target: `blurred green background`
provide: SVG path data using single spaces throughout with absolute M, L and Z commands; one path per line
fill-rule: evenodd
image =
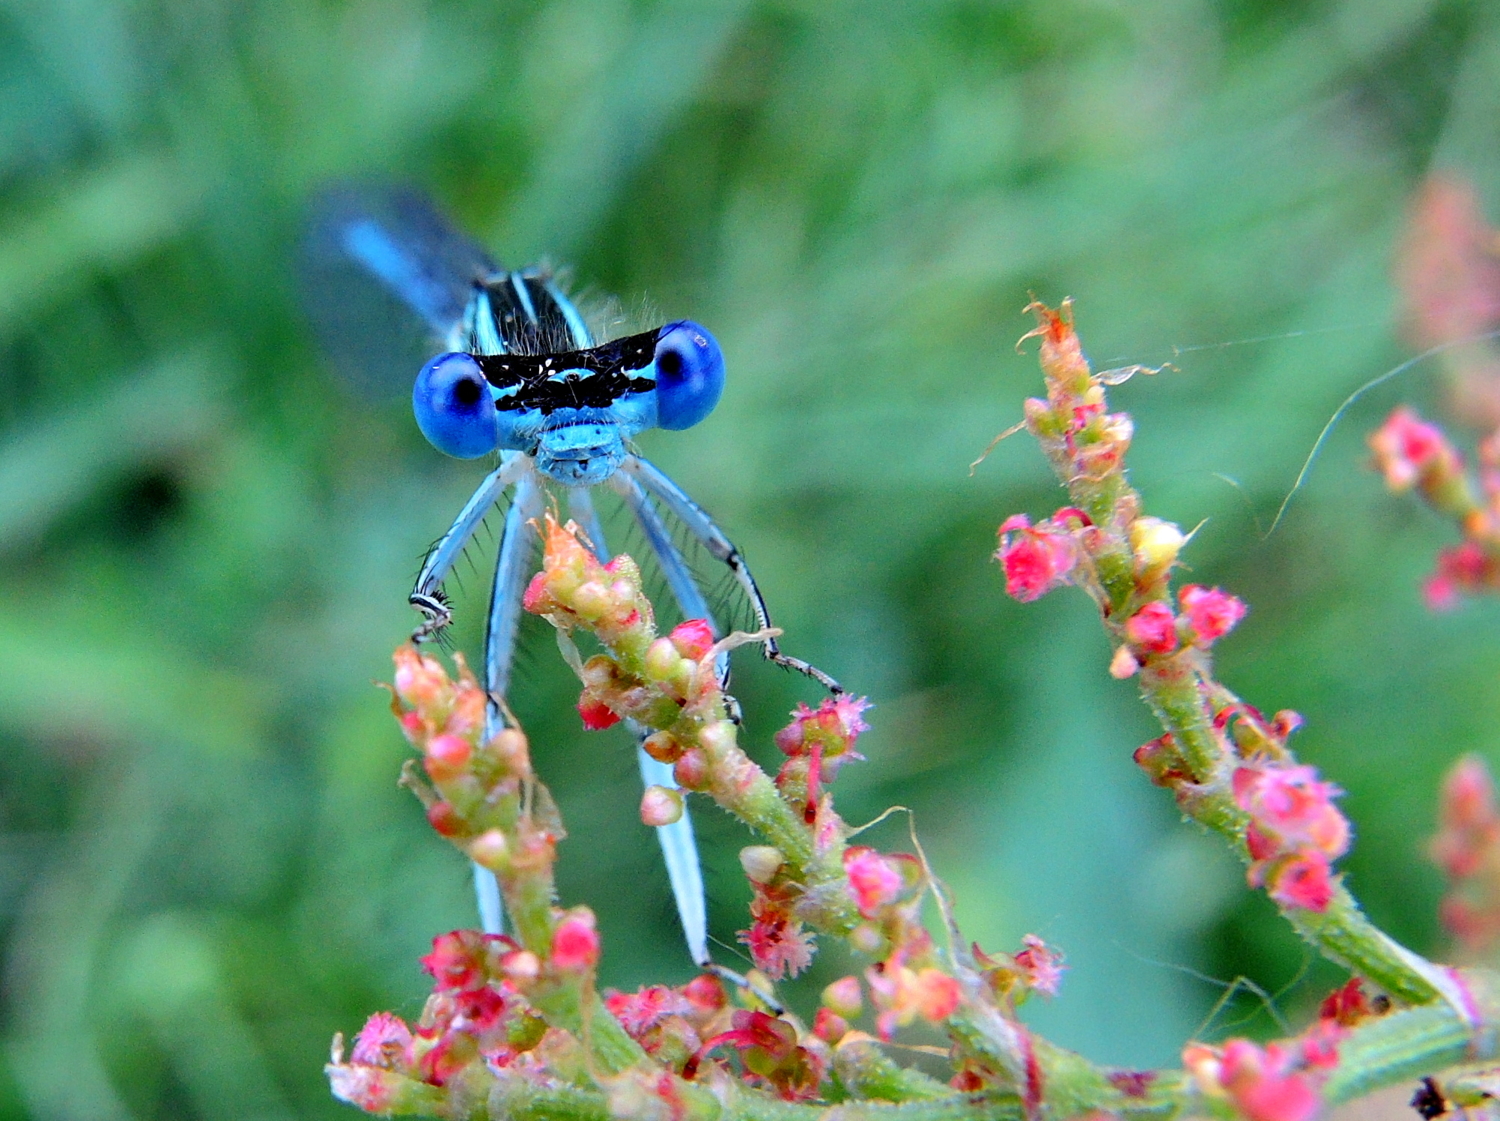
M 1234 588 L 1253 610 L 1219 659 L 1225 679 L 1259 706 L 1305 713 L 1298 749 L 1345 789 L 1359 844 L 1344 866 L 1375 918 L 1418 949 L 1441 950 L 1433 913 L 1441 885 L 1421 854 L 1440 770 L 1465 749 L 1500 757 L 1494 603 L 1428 615 L 1416 585 L 1450 531 L 1364 470 L 1363 435 L 1396 400 L 1437 401 L 1430 367 L 1372 394 L 1337 432 L 1281 531 L 1261 536 L 1319 428 L 1349 390 L 1404 358 L 1389 268 L 1410 192 L 1431 167 L 1459 169 L 1500 209 L 1500 17 L 1492 5 L 1407 0 L 783 3 L 6 0 L 0 15 L 0 925 L 4 951 L 0 1117 L 51 1119 L 342 1117 L 319 1072 L 331 1036 L 380 1008 L 416 1016 L 427 986 L 415 962 L 434 933 L 474 922 L 466 870 L 394 782 L 405 748 L 373 683 L 414 621 L 404 599 L 419 559 L 484 470 L 432 452 L 410 420 L 406 385 L 366 392 L 337 377 L 309 331 L 293 263 L 309 194 L 336 178 L 422 185 L 505 262 L 568 261 L 579 288 L 713 328 L 731 365 L 724 403 L 698 430 L 646 435 L 642 447 L 715 514 L 747 553 L 794 651 L 876 701 L 864 762 L 840 774 L 840 808 L 853 822 L 908 805 L 969 936 L 998 949 L 1034 930 L 1070 956 L 1062 997 L 1032 1016 L 1054 1038 L 1112 1063 L 1172 1063 L 1186 1036 L 1274 1030 L 1274 1017 L 1253 997 L 1206 1021 L 1226 982 L 1245 975 L 1294 1017 L 1339 977 L 1308 958 L 1218 845 L 1185 826 L 1129 759 L 1152 731 L 1080 594 L 1015 605 L 989 556 L 1000 519 L 1060 504 L 1039 454 L 1024 436 L 1006 442 L 970 477 L 967 465 L 1039 385 L 1034 358 L 1013 353 L 1027 295 L 1076 297 L 1083 341 L 1101 365 L 1172 361 L 1179 369 L 1114 391 L 1139 420 L 1133 470 L 1153 512 L 1201 528 L 1189 552 L 1193 579 Z M 583 734 L 555 654 L 544 642 L 512 694 L 568 820 L 561 888 L 601 913 L 609 984 L 689 975 L 623 733 Z M 744 926 L 735 826 L 701 808 L 717 937 Z M 805 686 L 748 657 L 737 679 L 759 755 Z M 485 578 L 459 599 L 462 643 L 475 646 Z M 895 817 L 869 836 L 900 848 L 907 825 Z

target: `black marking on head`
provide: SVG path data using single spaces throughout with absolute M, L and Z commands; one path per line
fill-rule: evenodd
M 660 330 L 652 330 L 588 348 L 547 354 L 473 355 L 488 381 L 498 389 L 514 391 L 497 398 L 496 409 L 511 411 L 537 409 L 545 415 L 561 408 L 608 408 L 626 394 L 650 391 L 657 385 L 653 378 L 633 375 L 651 365 Z

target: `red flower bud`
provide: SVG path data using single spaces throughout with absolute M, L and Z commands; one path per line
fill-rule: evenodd
M 553 935 L 551 961 L 554 967 L 563 972 L 576 973 L 587 971 L 597 963 L 600 953 L 600 942 L 592 912 L 579 908 L 569 913 L 558 925 Z
M 586 696 L 579 701 L 577 706 L 585 728 L 589 730 L 601 730 L 606 729 L 619 722 L 620 718 L 610 707 L 601 701 Z
M 1021 602 L 1031 602 L 1066 581 L 1077 561 L 1077 549 L 1072 536 L 1045 523 L 1032 529 L 1026 515 L 1015 515 L 1005 521 L 1000 528 L 1000 546 L 995 555 L 1005 569 L 1007 594 Z
M 1137 648 L 1148 653 L 1169 653 L 1177 647 L 1176 619 L 1170 607 L 1163 602 L 1157 601 L 1145 605 L 1127 620 L 1125 627 L 1126 638 Z
M 430 825 L 439 835 L 446 837 L 458 836 L 465 831 L 465 823 L 451 804 L 445 801 L 437 801 L 427 808 L 426 815 Z
M 1197 644 L 1204 646 L 1210 645 L 1233 629 L 1246 613 L 1246 606 L 1240 599 L 1217 588 L 1211 589 L 1189 584 L 1178 592 L 1178 600 Z

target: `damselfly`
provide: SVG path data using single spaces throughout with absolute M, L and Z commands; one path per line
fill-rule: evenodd
M 707 618 L 721 637 L 723 630 L 668 528 L 663 510 L 734 576 L 762 630 L 771 628 L 765 601 L 739 552 L 709 516 L 675 482 L 631 449 L 631 438 L 647 428 L 686 429 L 703 420 L 718 403 L 725 367 L 719 346 L 707 329 L 686 320 L 600 343 L 549 271 L 540 267 L 508 270 L 495 266 L 480 247 L 458 234 L 419 195 L 341 192 L 327 196 L 314 229 L 313 258 L 352 261 L 418 314 L 446 351 L 423 365 L 412 390 L 417 424 L 436 449 L 458 458 L 478 458 L 498 453 L 499 461 L 427 555 L 409 600 L 425 617 L 412 636 L 417 642 L 432 637 L 452 620 L 442 584 L 487 513 L 508 494 L 485 638 L 484 678 L 489 697 L 488 732 L 503 726 L 524 588 L 531 573 L 546 488 L 555 486 L 602 561 L 608 555 L 591 488 L 607 486 L 633 515 L 684 618 Z M 684 935 L 695 964 L 710 965 L 704 889 L 691 821 L 685 812 L 678 822 L 657 829 Z M 483 927 L 498 933 L 504 921 L 494 877 L 475 866 L 475 881 Z M 764 655 L 839 692 L 837 682 L 815 667 L 781 653 L 773 636 L 763 641 Z M 637 749 L 643 782 L 674 787 L 671 768 Z M 721 655 L 719 674 L 727 675 L 727 655 Z

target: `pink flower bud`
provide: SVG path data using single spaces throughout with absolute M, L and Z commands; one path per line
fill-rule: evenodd
M 711 1014 L 727 1006 L 728 998 L 721 981 L 716 976 L 709 974 L 700 974 L 682 988 L 683 995 L 699 1014 Z
M 835 1045 L 848 1033 L 850 1026 L 845 1019 L 826 1007 L 820 1007 L 815 1014 L 813 1032 L 818 1038 L 831 1045 Z
M 1128 645 L 1121 645 L 1116 650 L 1110 661 L 1109 668 L 1110 675 L 1118 680 L 1126 680 L 1138 672 L 1140 668 L 1140 664 Z
M 583 908 L 575 908 L 559 923 L 553 935 L 551 958 L 552 965 L 560 971 L 571 973 L 580 973 L 589 970 L 597 963 L 600 953 L 600 941 L 592 913 Z
M 713 629 L 706 619 L 692 619 L 679 624 L 670 634 L 669 638 L 682 657 L 697 661 L 703 659 L 716 641 Z
M 466 850 L 470 858 L 476 863 L 491 870 L 503 869 L 510 860 L 509 844 L 503 832 L 498 829 L 490 829 L 471 840 Z
M 1414 411 L 1404 405 L 1396 407 L 1383 426 L 1371 435 L 1368 442 L 1375 456 L 1376 466 L 1384 475 L 1391 490 L 1399 492 L 1418 484 L 1430 487 L 1455 474 L 1462 468 L 1460 458 L 1439 428 L 1421 420 Z
M 448 703 L 451 699 L 451 682 L 446 672 L 436 658 L 421 654 L 412 646 L 401 646 L 394 655 L 396 665 L 393 686 L 398 697 L 408 708 L 425 711 Z
M 443 783 L 452 781 L 463 774 L 472 754 L 472 747 L 469 742 L 455 735 L 442 734 L 432 738 L 427 745 L 424 762 L 427 772 L 434 782 Z
M 1272 899 L 1283 906 L 1305 909 L 1318 913 L 1325 911 L 1332 900 L 1333 892 L 1328 859 L 1322 852 L 1305 852 L 1294 855 L 1278 866 L 1267 887 Z
M 1178 592 L 1178 602 L 1191 629 L 1196 643 L 1203 646 L 1210 645 L 1233 629 L 1246 614 L 1246 606 L 1240 599 L 1217 588 L 1208 589 L 1197 585 L 1186 585 Z
M 679 791 L 655 784 L 647 787 L 643 794 L 640 810 L 641 820 L 646 826 L 659 827 L 669 825 L 681 820 L 683 812 L 683 798 Z
M 519 986 L 524 987 L 534 981 L 540 975 L 541 969 L 540 960 L 535 953 L 527 950 L 515 950 L 503 955 L 500 962 L 500 969 L 503 976 Z
M 1359 976 L 1354 976 L 1324 999 L 1319 1010 L 1319 1018 L 1345 1028 L 1351 1027 L 1375 1014 Z
M 523 774 L 530 770 L 529 747 L 525 734 L 516 728 L 508 727 L 498 732 L 490 741 L 486 749 L 501 765 L 505 771 L 514 774 Z
M 1304 848 L 1316 849 L 1330 859 L 1346 852 L 1349 840 L 1349 823 L 1331 801 L 1341 793 L 1335 785 L 1318 780 L 1316 770 L 1310 766 L 1263 765 L 1240 767 L 1232 777 L 1232 788 L 1237 804 L 1251 816 L 1253 825 L 1270 843 L 1283 852 Z
M 682 753 L 673 767 L 673 776 L 678 785 L 684 789 L 692 791 L 703 791 L 709 782 L 710 772 L 708 761 L 702 750 L 691 748 Z
M 548 574 L 544 571 L 536 574 L 530 581 L 523 595 L 522 604 L 524 610 L 533 614 L 545 614 L 555 606 L 550 593 Z
M 1334 1021 L 1321 1020 L 1313 1025 L 1302 1039 L 1300 1049 L 1302 1061 L 1310 1071 L 1330 1071 L 1338 1065 L 1339 1047 L 1348 1032 Z
M 1169 653 L 1177 647 L 1176 620 L 1171 608 L 1161 601 L 1155 601 L 1145 605 L 1127 620 L 1125 627 L 1126 636 L 1133 646 L 1148 653 Z
M 816 710 L 800 703 L 792 715 L 792 723 L 775 734 L 774 742 L 789 757 L 816 756 L 816 775 L 809 771 L 809 797 L 815 801 L 819 784 L 822 780 L 832 781 L 846 761 L 864 759 L 854 749 L 859 736 L 869 728 L 861 715 L 871 707 L 867 698 L 842 694 L 822 700 Z
M 1500 563 L 1494 562 L 1477 542 L 1468 541 L 1459 545 L 1442 549 L 1438 554 L 1436 570 L 1426 580 L 1423 586 L 1424 599 L 1429 609 L 1435 611 L 1447 611 L 1457 607 L 1461 593 L 1473 593 L 1495 585 L 1500 575 Z
M 995 555 L 1005 569 L 1007 594 L 1021 602 L 1031 602 L 1065 582 L 1076 563 L 1077 551 L 1072 535 L 1044 524 L 1032 529 L 1026 515 L 1015 515 L 1005 521 L 1000 528 L 1000 546 Z
M 881 854 L 867 847 L 855 846 L 846 851 L 843 861 L 851 892 L 861 915 L 866 918 L 874 918 L 877 911 L 899 897 L 904 887 L 902 875 Z
M 848 936 L 849 945 L 857 952 L 867 957 L 875 958 L 880 956 L 887 945 L 885 937 L 873 922 L 862 922 L 852 930 Z
M 720 759 L 737 745 L 737 732 L 734 723 L 728 720 L 719 720 L 705 726 L 699 731 L 698 740 L 703 750 Z
M 961 989 L 957 980 L 939 969 L 928 967 L 919 971 L 912 987 L 912 994 L 918 1015 L 932 1023 L 939 1023 L 945 1020 L 957 1010 L 961 997 Z
M 848 975 L 833 982 L 824 988 L 821 995 L 822 1004 L 835 1013 L 846 1019 L 853 1019 L 859 1015 L 863 1007 L 863 997 L 862 988 L 858 976 Z
M 435 980 L 439 991 L 452 991 L 477 987 L 487 980 L 487 948 L 489 943 L 486 936 L 476 931 L 460 930 L 436 936 L 433 940 L 433 951 L 419 959 L 422 966 Z

